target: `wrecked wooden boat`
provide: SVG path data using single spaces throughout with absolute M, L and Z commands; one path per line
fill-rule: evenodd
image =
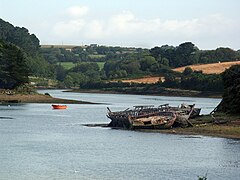
M 158 113 L 142 115 L 135 117 L 133 116 L 132 118 L 130 115 L 129 120 L 132 126 L 131 129 L 171 129 L 177 117 L 175 113 L 171 112 L 158 112 Z
M 134 109 L 129 109 L 129 108 L 123 111 L 112 112 L 108 107 L 108 110 L 107 117 L 111 119 L 111 121 L 108 126 L 109 127 L 127 129 L 168 129 L 173 127 L 174 126 L 187 127 L 192 125 L 188 120 L 194 109 L 194 105 L 193 104 L 189 110 L 189 108 L 171 107 L 167 104 L 163 105 L 161 105 L 157 107 L 152 106 L 154 105 L 144 106 L 134 106 Z
M 185 114 L 189 114 L 190 112 L 190 117 L 188 118 L 194 118 L 200 115 L 201 109 L 202 108 L 195 108 L 195 104 L 191 105 L 189 105 L 184 103 L 179 106 L 180 107 L 169 106 L 169 104 L 164 104 L 159 106 L 158 108 L 159 108 L 163 110 L 169 110 L 173 111 L 184 112 Z
M 189 119 L 192 119 L 200 115 L 201 108 L 195 108 L 195 104 L 191 105 L 186 104 L 182 104 L 178 107 L 169 106 L 169 104 L 163 104 L 165 105 L 161 105 L 158 107 L 160 110 L 161 111 L 172 111 L 176 113 L 177 114 L 177 118 L 173 126 L 176 127 L 186 127 L 193 126 Z

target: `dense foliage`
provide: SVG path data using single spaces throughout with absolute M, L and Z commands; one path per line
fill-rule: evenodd
M 199 50 L 193 43 L 189 42 L 185 42 L 176 47 L 166 45 L 159 47 L 155 47 L 151 49 L 150 50 L 150 54 L 158 60 L 168 62 L 169 66 L 172 67 L 178 67 L 195 64 L 203 64 L 220 62 L 224 62 L 240 60 L 240 56 L 238 51 L 235 51 L 229 48 L 218 48 L 215 50 Z
M 25 64 L 29 70 L 30 71 L 30 75 L 36 76 L 47 77 L 53 77 L 52 67 L 49 64 L 43 57 L 39 52 L 40 49 L 39 40 L 34 34 L 30 34 L 26 28 L 22 27 L 15 27 L 11 24 L 0 19 L 0 40 L 4 41 L 5 42 L 13 44 L 22 50 L 26 59 L 27 63 Z
M 220 111 L 229 113 L 240 114 L 240 65 L 235 65 L 228 69 L 223 73 L 223 80 L 224 90 L 223 99 L 219 106 L 217 110 Z
M 26 58 L 25 58 L 23 53 L 19 48 L 12 44 L 6 43 L 2 41 L 0 41 L 0 88 L 8 89 L 12 89 L 23 84 L 28 82 L 28 79 L 29 71 L 26 65 Z
M 84 63 L 79 63 L 74 67 L 65 72 L 65 77 L 63 81 L 66 87 L 80 87 L 84 84 L 88 82 L 96 83 L 97 82 L 101 81 L 101 77 L 100 72 L 101 74 L 99 67 L 97 63 L 91 63 L 93 62 L 88 63 L 86 62 L 82 62 Z
M 165 76 L 165 82 L 162 83 L 162 86 L 172 88 L 176 88 L 193 90 L 204 91 L 209 91 L 222 92 L 223 90 L 223 86 L 222 79 L 221 75 L 215 74 L 204 74 L 200 71 L 194 71 L 194 73 L 190 67 L 186 68 L 182 74 L 169 74 Z
M 53 46 L 47 47 L 43 46 L 41 49 L 41 52 L 46 60 L 50 63 L 53 64 L 59 62 L 71 62 L 75 63 L 82 62 L 105 62 L 109 60 L 118 60 L 125 59 L 129 54 L 133 54 L 145 52 L 149 52 L 148 51 L 147 49 L 136 48 L 114 47 L 92 45 L 91 45 L 89 46 L 81 46 L 71 47 L 65 46 L 67 47 L 61 46 L 63 47 Z
M 0 39 L 2 39 L 4 41 L 9 42 L 23 49 L 24 52 L 32 56 L 36 55 L 38 52 L 40 46 L 39 45 L 39 41 L 37 37 L 33 34 L 30 34 L 26 28 L 22 27 L 23 28 L 17 27 L 15 27 L 11 24 L 0 19 Z

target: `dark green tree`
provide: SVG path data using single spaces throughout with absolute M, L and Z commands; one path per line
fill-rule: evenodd
M 15 27 L 11 24 L 1 19 L 0 20 L 0 39 L 4 40 L 4 41 L 12 43 L 16 45 L 22 49 L 28 54 L 32 56 L 36 55 L 36 54 L 38 51 L 40 46 L 39 45 L 39 41 L 37 37 L 33 34 L 30 34 L 26 28 L 22 27 L 23 28 L 17 27 Z
M 36 76 L 49 77 L 53 77 L 54 73 L 49 71 L 53 71 L 53 70 L 49 64 L 43 57 L 39 52 L 40 49 L 39 40 L 34 34 L 30 34 L 28 30 L 29 29 L 27 29 L 23 27 L 15 27 L 11 24 L 1 19 L 0 20 L 0 39 L 5 42 L 8 43 L 14 44 L 16 46 L 23 52 L 27 62 L 25 67 L 28 67 L 30 74 Z
M 152 69 L 154 65 L 158 64 L 158 63 L 154 57 L 150 56 L 147 56 L 143 57 L 140 61 L 140 67 L 141 65 L 140 69 L 143 71 L 150 71 L 151 69 L 151 67 Z
M 82 62 L 84 63 L 79 63 L 74 67 L 71 69 L 69 70 L 72 72 L 78 72 L 85 73 L 89 71 L 98 71 L 96 72 L 100 71 L 98 64 L 93 62 L 89 63 L 91 62 Z
M 220 104 L 217 109 L 217 111 L 231 113 L 236 114 L 240 114 L 240 65 L 235 65 L 228 69 L 223 73 L 223 77 L 224 91 L 222 102 Z
M 55 68 L 56 75 L 56 79 L 59 81 L 63 81 L 66 75 L 66 71 L 63 66 L 59 65 L 58 64 Z
M 183 72 L 183 73 L 185 76 L 189 75 L 193 73 L 193 71 L 191 67 L 186 67 Z
M 198 63 L 194 61 L 196 61 L 196 58 L 194 58 L 196 51 L 198 50 L 193 43 L 189 42 L 187 42 L 180 44 L 177 48 L 175 53 L 175 57 L 174 59 L 175 63 L 175 67 L 179 67 L 193 64 Z
M 12 44 L 5 43 L 2 41 L 0 41 L 0 88 L 8 89 L 12 89 L 21 85 L 28 83 L 29 79 L 28 80 L 29 71 L 27 67 L 26 60 L 26 59 L 23 53 L 19 48 Z

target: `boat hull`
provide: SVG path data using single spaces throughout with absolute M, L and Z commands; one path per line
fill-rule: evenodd
M 172 128 L 172 126 L 174 123 L 176 119 L 176 115 L 172 112 L 159 112 L 157 113 L 149 114 L 134 116 L 126 116 L 115 114 L 111 114 L 111 112 L 108 116 L 111 120 L 111 121 L 108 126 L 109 127 L 115 128 L 130 129 L 134 130 L 135 129 L 167 129 Z
M 156 108 L 153 106 L 134 106 L 134 109 L 131 109 L 127 108 L 126 110 L 122 111 L 112 112 L 108 107 L 108 110 L 107 117 L 111 119 L 111 121 L 108 126 L 109 127 L 115 128 L 130 129 L 168 129 L 173 127 L 187 127 L 192 126 L 191 122 L 187 120 L 191 117 L 191 115 L 194 117 L 199 115 L 201 109 L 199 108 L 194 108 L 195 104 L 191 105 L 182 104 L 181 107 L 172 107 L 167 104 L 163 104 Z
M 65 105 L 52 105 L 53 109 L 67 109 L 67 106 Z
M 134 125 L 132 126 L 132 130 L 145 129 L 160 129 L 158 130 L 163 129 L 171 129 L 172 128 L 172 124 L 168 124 L 160 125 L 162 124 L 158 125 Z

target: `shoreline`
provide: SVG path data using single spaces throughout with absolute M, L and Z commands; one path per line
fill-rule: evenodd
M 151 129 L 145 130 L 147 129 L 137 130 L 131 130 L 136 132 L 151 133 L 160 133 L 165 134 L 180 135 L 199 136 L 204 136 L 221 138 L 225 138 L 236 139 L 240 140 L 240 127 L 238 126 L 218 125 L 214 125 L 198 126 L 194 125 L 194 127 L 183 128 L 177 127 L 179 128 L 165 129 L 158 130 L 156 129 Z M 92 127 L 98 127 L 115 129 L 120 130 L 125 130 L 120 128 L 115 128 L 107 127 L 108 124 L 83 124 L 83 126 Z M 233 129 L 237 133 L 231 133 Z
M 200 127 L 195 127 L 197 126 L 186 128 L 176 128 L 165 130 L 158 130 L 148 131 L 154 133 L 172 134 L 181 135 L 198 136 L 204 136 L 221 138 L 225 138 L 236 139 L 240 140 L 240 134 L 235 134 L 227 133 L 223 133 L 224 130 L 229 129 L 237 128 L 240 133 L 240 127 L 232 127 L 224 126 L 214 125 L 211 127 L 206 127 L 208 128 Z M 144 130 L 140 132 L 149 132 Z
M 91 89 L 87 90 L 79 89 L 73 89 L 71 90 L 63 90 L 63 92 L 83 93 L 89 93 L 112 94 L 123 94 L 138 95 L 155 96 L 166 96 L 173 97 L 171 96 L 178 97 L 185 97 L 202 98 L 210 98 L 221 99 L 222 97 L 221 95 L 217 94 L 194 94 L 195 91 L 193 91 L 192 95 L 190 90 L 185 92 L 188 92 L 187 94 L 181 93 L 177 94 L 171 93 L 150 93 L 133 93 L 125 92 L 127 93 L 121 92 L 120 92 L 112 90 L 107 90 Z M 190 92 L 190 94 L 188 94 L 189 93 Z

